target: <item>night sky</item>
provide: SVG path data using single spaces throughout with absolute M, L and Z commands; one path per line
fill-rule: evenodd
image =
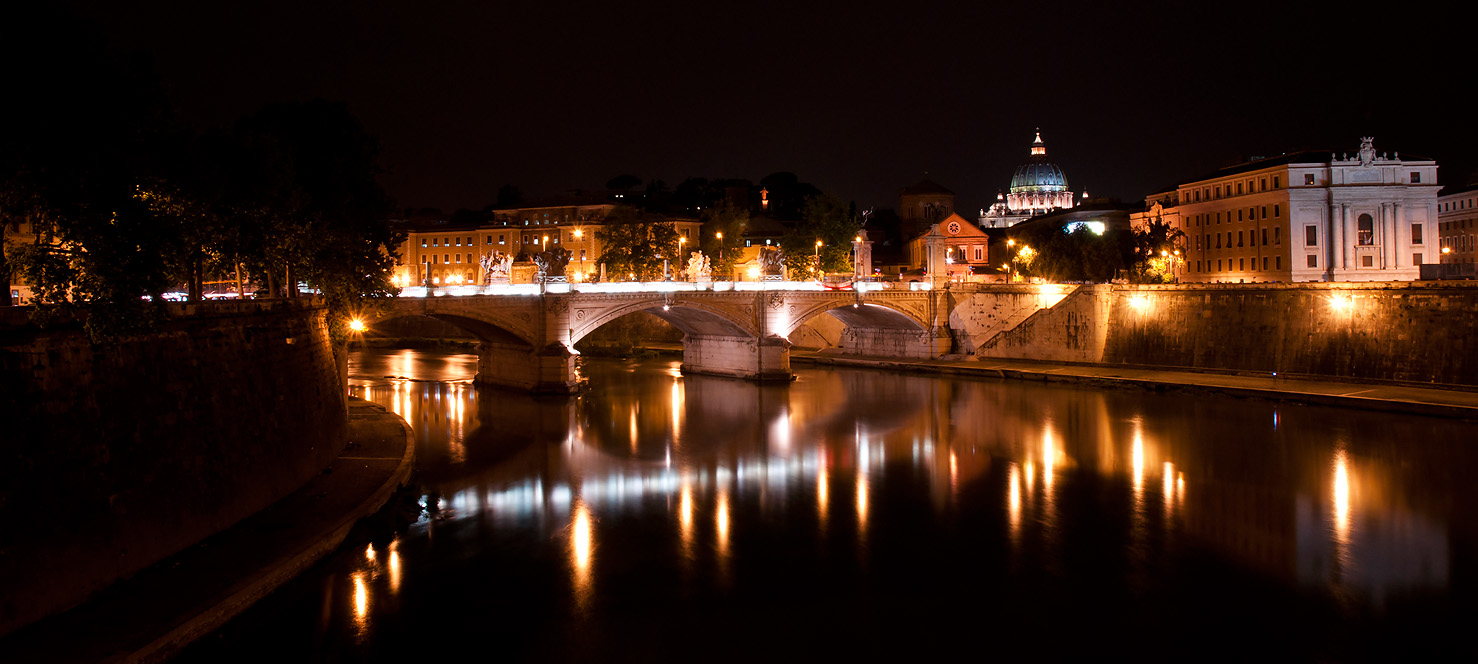
M 1475 79 L 1443 27 L 1456 21 L 1425 5 L 1358 15 L 1353 4 L 1231 3 L 1194 7 L 1171 3 L 1124 8 L 1117 3 L 990 2 L 857 4 L 650 2 L 200 2 L 72 2 L 67 9 L 119 51 L 146 53 L 187 120 L 203 126 L 224 126 L 268 102 L 322 98 L 344 102 L 382 142 L 387 186 L 402 207 L 481 208 L 507 183 L 532 196 L 595 188 L 622 172 L 675 185 L 686 177 L 758 179 L 782 169 L 860 206 L 895 207 L 899 188 L 929 175 L 958 194 L 960 209 L 983 208 L 1005 187 L 1038 128 L 1075 191 L 1129 200 L 1253 155 L 1269 156 L 1302 149 L 1354 152 L 1362 135 L 1374 135 L 1376 150 L 1438 158 L 1444 185 L 1466 182 L 1478 148 L 1469 113 L 1456 101 Z

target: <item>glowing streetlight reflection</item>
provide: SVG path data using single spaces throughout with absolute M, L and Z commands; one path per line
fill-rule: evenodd
M 388 562 L 390 589 L 393 594 L 397 594 L 401 584 L 402 572 L 401 561 L 398 552 L 398 540 L 391 541 L 388 557 Z
M 720 556 L 727 557 L 729 550 L 730 522 L 728 492 L 719 492 L 715 512 L 715 523 L 717 548 Z
M 1022 491 L 1020 473 L 1017 465 L 1013 463 L 1009 468 L 1008 481 L 1008 516 L 1011 534 L 1014 539 L 1019 538 L 1022 513 Z
M 590 598 L 592 573 L 591 566 L 593 554 L 593 529 L 590 511 L 583 500 L 577 500 L 574 509 L 574 516 L 570 525 L 570 540 L 572 572 L 576 603 L 579 607 L 584 608 Z
M 1345 450 L 1341 449 L 1336 452 L 1334 461 L 1333 494 L 1333 518 L 1336 543 L 1345 547 L 1350 543 L 1351 524 L 1350 485 L 1347 456 Z
M 356 573 L 352 576 L 354 589 L 353 601 L 354 605 L 354 621 L 361 635 L 368 629 L 368 591 L 363 573 Z

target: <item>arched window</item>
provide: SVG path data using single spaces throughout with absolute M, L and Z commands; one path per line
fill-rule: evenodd
M 1357 236 L 1359 245 L 1374 245 L 1374 235 L 1373 218 L 1368 214 L 1360 214 L 1357 220 Z

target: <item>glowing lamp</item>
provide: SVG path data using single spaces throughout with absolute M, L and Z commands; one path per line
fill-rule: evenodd
M 354 318 L 349 321 L 348 325 L 351 330 L 355 332 L 363 332 L 366 328 L 365 324 L 362 319 Z

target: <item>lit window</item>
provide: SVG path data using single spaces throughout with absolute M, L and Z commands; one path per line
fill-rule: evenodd
M 1315 178 L 1314 174 L 1310 173 L 1308 174 L 1304 174 L 1304 185 L 1315 185 Z
M 424 237 L 421 240 L 421 247 L 425 248 L 426 246 L 427 248 L 427 241 Z
M 1373 218 L 1368 214 L 1360 214 L 1357 220 L 1357 240 L 1358 244 L 1368 246 L 1373 244 Z

